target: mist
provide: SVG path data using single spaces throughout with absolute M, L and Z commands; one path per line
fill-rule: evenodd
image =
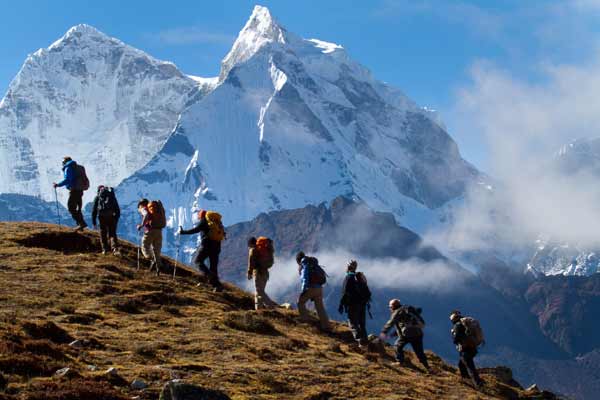
M 398 290 L 398 297 L 406 290 L 412 290 L 436 292 L 446 292 L 460 289 L 465 280 L 471 275 L 442 260 L 427 262 L 414 258 L 402 261 L 394 258 L 360 258 L 344 250 L 338 250 L 309 254 L 318 258 L 319 264 L 323 266 L 328 276 L 328 283 L 325 289 L 326 294 L 333 294 L 328 289 L 335 286 L 340 286 L 346 273 L 346 266 L 349 261 L 355 258 L 358 262 L 358 270 L 365 274 L 372 292 L 379 289 L 391 289 Z M 288 301 L 295 302 L 300 292 L 300 281 L 298 266 L 294 258 L 277 258 L 275 264 L 270 270 L 270 277 L 267 292 L 274 297 Z M 253 291 L 253 281 L 247 281 L 246 289 Z
M 515 253 L 534 246 L 536 239 L 541 238 L 558 243 L 569 243 L 584 247 L 596 247 L 600 245 L 600 238 L 597 227 L 600 223 L 600 190 L 598 168 L 600 152 L 579 155 L 580 148 L 573 144 L 576 140 L 600 137 L 600 57 L 595 57 L 586 63 L 577 65 L 542 63 L 535 68 L 537 78 L 533 83 L 529 80 L 520 79 L 490 63 L 477 63 L 471 70 L 471 82 L 458 92 L 455 112 L 460 119 L 458 128 L 483 137 L 487 146 L 491 179 L 483 185 L 477 185 L 470 189 L 462 208 L 455 213 L 453 222 L 441 229 L 426 236 L 441 248 L 463 251 L 485 250 L 502 252 L 508 249 Z

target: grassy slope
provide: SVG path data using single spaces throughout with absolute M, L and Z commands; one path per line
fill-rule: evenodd
M 445 364 L 433 354 L 428 354 L 436 372 L 429 376 L 419 369 L 411 351 L 408 356 L 415 366 L 403 369 L 392 364 L 390 347 L 386 355 L 364 354 L 355 349 L 345 326 L 337 323 L 333 335 L 320 334 L 315 325 L 298 322 L 296 312 L 283 310 L 259 312 L 252 311 L 252 299 L 248 294 L 230 285 L 224 293 L 214 295 L 205 284 L 196 288 L 197 277 L 189 270 L 181 270 L 175 282 L 167 275 L 155 276 L 145 271 L 136 272 L 136 248 L 126 243 L 122 258 L 99 255 L 97 233 L 78 235 L 51 225 L 0 222 L 0 370 L 8 383 L 3 394 L 0 375 L 0 399 L 73 399 L 130 398 L 138 394 L 143 398 L 157 398 L 161 387 L 170 379 L 177 378 L 223 391 L 234 399 L 325 399 L 329 398 L 386 399 L 455 399 L 526 398 L 524 392 L 499 382 L 492 372 L 484 375 L 487 385 L 483 392 L 476 391 L 458 378 L 455 369 Z M 71 379 L 51 377 L 55 370 L 66 366 L 71 367 L 78 375 Z M 150 385 L 145 392 L 134 392 L 127 384 L 135 378 L 142 378 Z M 116 367 L 123 380 L 105 378 L 101 372 L 110 367 Z M 71 338 L 83 340 L 87 346 L 79 350 L 66 345 Z M 65 332 L 56 329 L 47 322 L 53 322 Z M 62 252 L 70 247 L 77 251 Z

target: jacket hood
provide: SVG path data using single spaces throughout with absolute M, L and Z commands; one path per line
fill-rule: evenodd
M 68 161 L 66 164 L 63 165 L 62 169 L 64 170 L 70 166 L 73 165 L 74 165 L 77 163 L 73 160 Z

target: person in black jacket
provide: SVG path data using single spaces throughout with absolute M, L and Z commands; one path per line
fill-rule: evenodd
M 102 254 L 106 254 L 110 248 L 114 255 L 120 256 L 117 233 L 117 227 L 120 216 L 120 208 L 113 189 L 102 185 L 98 187 L 97 194 L 93 202 L 92 217 L 93 228 L 96 229 L 96 221 L 98 217 L 100 228 L 101 243 L 102 249 Z
M 178 234 L 185 235 L 200 233 L 200 245 L 196 253 L 194 260 L 194 265 L 209 278 L 209 282 L 213 287 L 215 292 L 219 292 L 223 291 L 223 286 L 219 280 L 218 271 L 218 265 L 221 248 L 221 242 L 216 240 L 210 240 L 209 235 L 210 228 L 206 216 L 206 211 L 202 209 L 199 213 L 199 222 L 195 227 L 189 230 L 184 230 L 180 225 Z M 205 259 L 209 259 L 210 265 L 210 270 L 205 264 Z
M 366 277 L 360 272 L 356 273 L 357 267 L 357 261 L 351 260 L 347 266 L 347 272 L 342 287 L 342 295 L 338 310 L 342 315 L 345 311 L 348 316 L 348 322 L 354 338 L 358 343 L 360 347 L 368 345 L 366 325 L 366 315 L 367 307 L 370 301 L 371 293 L 367 284 Z
M 451 322 L 454 324 L 451 332 L 453 337 L 453 341 L 459 352 L 459 360 L 458 365 L 461 376 L 465 379 L 471 379 L 474 385 L 480 386 L 484 383 L 480 378 L 474 363 L 474 358 L 477 354 L 477 346 L 472 345 L 472 341 L 468 340 L 468 336 L 464 324 L 460 321 L 463 317 L 460 311 L 456 310 L 451 313 L 450 318 Z

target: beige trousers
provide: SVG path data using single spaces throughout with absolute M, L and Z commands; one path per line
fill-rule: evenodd
M 320 321 L 321 328 L 324 330 L 330 330 L 330 326 L 329 319 L 324 306 L 323 299 L 323 288 L 309 288 L 300 295 L 298 302 L 298 308 L 301 319 L 305 320 L 309 320 L 309 312 L 306 307 L 306 303 L 311 299 L 314 303 L 317 314 Z
M 265 291 L 266 285 L 269 279 L 269 274 L 268 270 L 264 271 L 255 270 L 254 273 L 255 295 L 255 309 L 257 310 L 263 308 L 277 307 L 279 305 L 274 301 L 267 295 Z
M 142 243 L 141 247 L 144 258 L 152 260 L 155 264 L 159 266 L 161 265 L 160 261 L 162 244 L 162 229 L 153 229 L 143 234 Z

